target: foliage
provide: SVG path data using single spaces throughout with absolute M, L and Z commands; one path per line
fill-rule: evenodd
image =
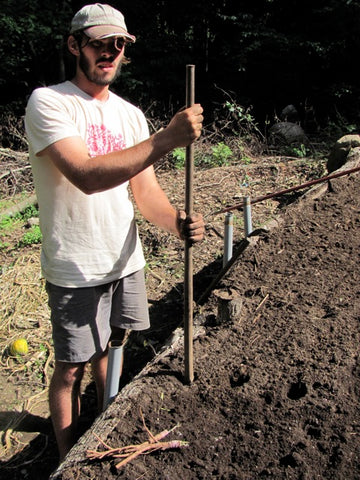
M 251 124 L 263 132 L 267 124 L 289 103 L 294 104 L 299 111 L 302 124 L 310 128 L 309 114 L 312 110 L 311 128 L 325 127 L 331 121 L 336 121 L 337 111 L 358 128 L 360 105 L 360 79 L 357 73 L 357 55 L 360 45 L 358 30 L 360 15 L 360 2 L 336 0 L 325 2 L 267 0 L 238 2 L 233 0 L 204 0 L 176 2 L 172 0 L 134 0 L 130 2 L 115 0 L 112 4 L 124 12 L 129 30 L 137 36 L 137 42 L 126 52 L 132 61 L 123 71 L 121 77 L 113 86 L 114 90 L 143 108 L 155 101 L 158 115 L 169 116 L 184 104 L 185 92 L 185 64 L 196 64 L 196 100 L 204 104 L 207 122 L 218 121 L 217 115 L 223 114 L 224 91 L 232 94 L 225 105 L 241 127 Z M 0 38 L 0 103 L 5 108 L 16 109 L 16 114 L 23 114 L 27 97 L 36 86 L 61 81 L 67 73 L 64 42 L 72 14 L 84 4 L 76 1 L 46 2 L 42 0 L 9 0 L 2 5 L 0 16 L 0 29 L 7 34 Z
M 287 154 L 289 155 L 293 155 L 299 158 L 305 158 L 308 154 L 308 152 L 305 145 L 303 144 L 302 144 L 298 146 L 289 146 L 288 149 Z
M 33 225 L 28 231 L 24 233 L 21 240 L 20 241 L 18 246 L 21 247 L 29 246 L 35 244 L 41 243 L 42 237 L 41 230 L 40 232 L 40 227 L 37 225 Z
M 229 165 L 231 159 L 233 154 L 232 150 L 226 145 L 222 142 L 221 142 L 211 148 L 212 152 L 213 163 L 217 166 L 225 166 Z
M 4 250 L 10 248 L 12 243 L 14 244 L 12 237 L 20 237 L 18 232 L 23 230 L 30 218 L 35 218 L 39 216 L 39 211 L 35 205 L 30 205 L 21 212 L 19 212 L 12 216 L 6 215 L 1 218 L 0 225 L 0 250 Z M 21 240 L 14 242 L 16 243 L 15 248 L 18 248 L 35 244 L 40 243 L 42 239 L 40 228 L 38 225 L 32 225 L 22 236 Z
M 16 218 L 20 218 L 24 220 L 25 221 L 29 220 L 31 218 L 35 218 L 39 216 L 39 211 L 37 207 L 37 206 L 32 204 L 32 205 L 27 206 L 23 211 L 16 214 L 15 217 Z
M 174 161 L 174 164 L 175 168 L 180 169 L 184 168 L 185 164 L 186 151 L 185 148 L 180 148 L 180 147 L 174 149 L 171 154 Z
M 222 142 L 216 143 L 218 144 L 210 146 L 210 153 L 203 152 L 199 148 L 195 153 L 194 164 L 198 167 L 209 168 L 229 165 L 233 156 L 233 153 L 229 146 Z M 186 157 L 186 152 L 185 148 L 177 148 L 172 151 L 171 155 L 173 162 L 173 166 L 178 169 L 181 169 L 185 167 Z

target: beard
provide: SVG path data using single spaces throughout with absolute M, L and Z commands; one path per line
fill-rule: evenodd
M 90 68 L 90 64 L 88 60 L 80 49 L 79 65 L 80 69 L 81 69 L 88 80 L 93 83 L 99 86 L 107 86 L 111 84 L 120 76 L 121 70 L 121 64 L 120 62 L 113 76 L 109 78 L 95 72 L 96 71 L 92 72 Z

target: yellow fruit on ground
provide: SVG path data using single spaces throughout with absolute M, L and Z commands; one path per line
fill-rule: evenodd
M 10 353 L 13 355 L 24 355 L 28 353 L 28 344 L 26 339 L 25 338 L 21 338 L 16 340 L 15 340 L 11 343 L 10 348 Z

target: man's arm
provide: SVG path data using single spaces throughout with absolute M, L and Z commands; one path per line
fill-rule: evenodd
M 185 212 L 179 212 L 171 205 L 165 193 L 162 189 L 158 182 L 152 165 L 130 180 L 130 183 L 135 200 L 140 212 L 150 223 L 154 224 L 167 231 L 174 234 L 183 239 L 188 238 L 194 243 L 202 240 L 204 236 L 204 223 L 201 214 L 194 213 L 190 218 L 186 218 Z
M 100 156 L 90 157 L 85 142 L 79 137 L 71 137 L 60 140 L 51 145 L 38 154 L 41 158 L 43 154 L 50 157 L 56 166 L 63 174 L 71 182 L 86 194 L 90 194 L 110 189 L 127 181 L 146 169 L 156 161 L 175 148 L 189 145 L 200 136 L 203 118 L 201 105 L 197 104 L 192 107 L 176 114 L 165 129 L 153 135 L 148 139 L 132 147 L 120 151 L 116 151 Z

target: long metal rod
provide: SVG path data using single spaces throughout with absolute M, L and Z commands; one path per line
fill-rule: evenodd
M 192 246 L 188 240 L 185 240 L 185 265 L 184 288 L 184 344 L 185 366 L 185 382 L 190 383 L 194 380 L 193 357 L 193 269 Z M 191 143 L 186 149 L 186 153 L 185 172 L 186 176 L 185 183 L 185 210 L 187 215 L 193 214 L 193 181 L 194 159 L 194 147 Z M 189 108 L 194 104 L 195 88 L 195 65 L 186 65 L 186 107 Z
M 255 204 L 262 201 L 284 195 L 285 194 L 311 186 L 320 183 L 336 178 L 353 173 L 360 171 L 360 167 L 357 167 L 339 172 L 317 179 L 313 180 L 297 186 L 292 187 L 276 192 L 259 197 L 251 200 L 251 205 Z M 239 210 L 243 208 L 243 202 L 242 204 L 238 204 L 213 212 L 212 215 L 215 215 L 228 212 L 236 209 Z

